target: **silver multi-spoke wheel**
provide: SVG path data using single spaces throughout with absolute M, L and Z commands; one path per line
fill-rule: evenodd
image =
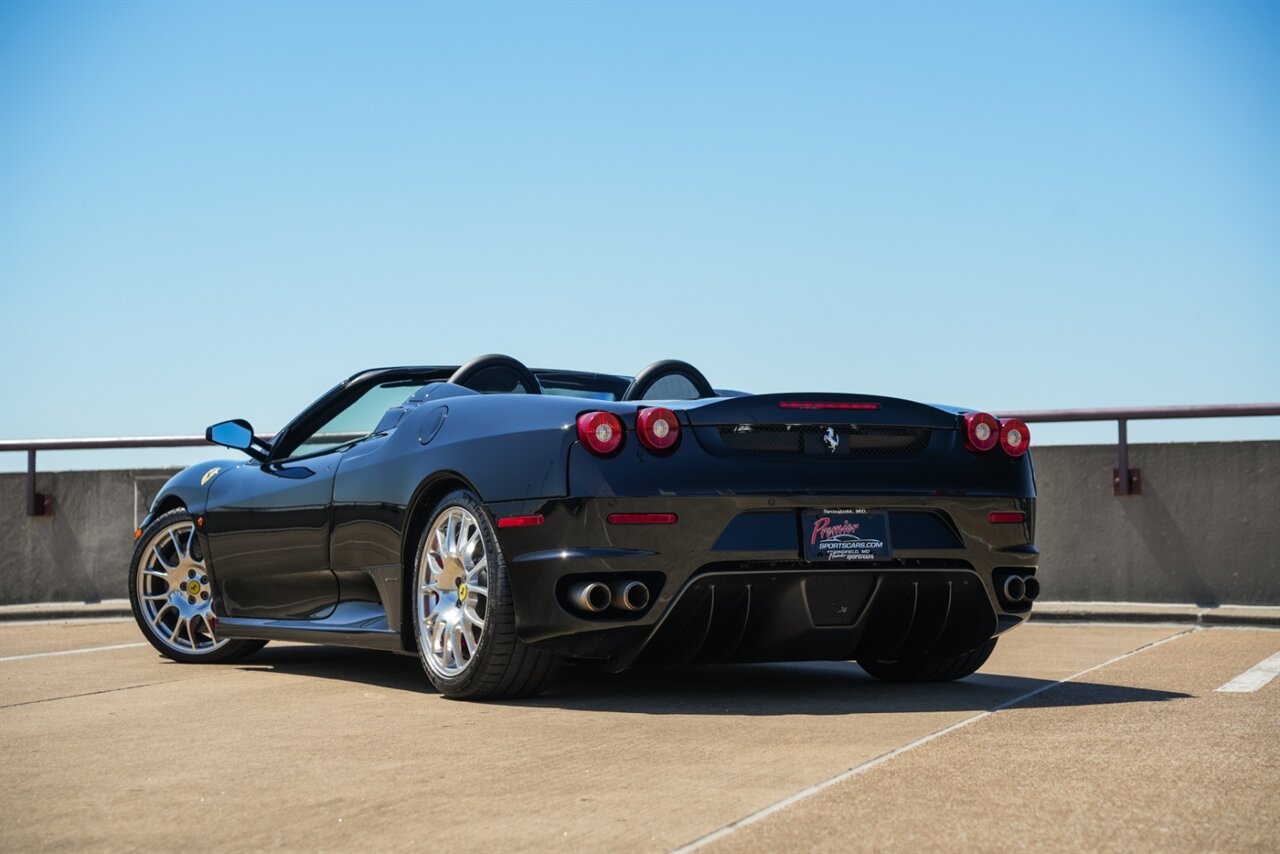
M 410 590 L 417 649 L 428 679 L 436 689 L 449 698 L 473 700 L 507 699 L 537 695 L 554 677 L 560 664 L 559 657 L 524 643 L 517 635 L 515 607 L 501 545 L 487 510 L 476 494 L 466 489 L 457 489 L 439 498 L 419 534 Z
M 439 513 L 430 525 L 426 547 L 422 552 L 418 569 L 418 640 L 423 659 L 431 670 L 440 676 L 455 677 L 464 672 L 475 657 L 482 639 L 489 596 L 489 571 L 483 532 L 475 516 L 465 508 L 451 505 Z
M 216 620 L 211 611 L 212 592 L 204 558 L 201 552 L 194 523 L 188 518 L 172 522 L 154 532 L 136 559 L 135 578 L 139 621 L 163 646 L 187 655 L 204 655 L 219 649 L 228 642 L 216 636 Z

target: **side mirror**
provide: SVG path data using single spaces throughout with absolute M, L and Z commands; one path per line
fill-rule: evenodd
M 266 454 L 257 446 L 265 444 L 255 437 L 252 426 L 242 418 L 218 423 L 207 428 L 205 436 L 207 442 L 242 451 L 257 460 L 262 461 L 266 460 Z

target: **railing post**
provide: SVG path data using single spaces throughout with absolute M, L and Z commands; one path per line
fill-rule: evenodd
M 1140 471 L 1129 467 L 1127 432 L 1127 418 L 1118 418 L 1118 456 L 1117 467 L 1113 473 L 1113 494 L 1117 496 L 1124 496 L 1141 494 Z
M 27 516 L 36 516 L 43 515 L 43 504 L 36 490 L 36 449 L 27 449 L 26 497 Z

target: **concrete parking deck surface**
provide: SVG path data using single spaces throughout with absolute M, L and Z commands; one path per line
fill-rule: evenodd
M 158 657 L 128 621 L 0 624 L 0 850 L 17 851 L 50 848 L 232 850 L 260 849 L 519 851 L 809 850 L 993 850 L 1011 847 L 1162 850 L 1280 850 L 1280 679 L 1249 693 L 1215 690 L 1280 651 L 1280 631 L 1172 626 L 1031 624 L 1008 635 L 980 674 L 956 684 L 913 686 L 877 684 L 852 664 L 765 665 L 611 675 L 580 669 L 567 672 L 551 692 L 535 701 L 486 705 L 445 701 L 429 689 L 414 659 L 333 648 L 275 644 L 236 666 L 180 666 Z

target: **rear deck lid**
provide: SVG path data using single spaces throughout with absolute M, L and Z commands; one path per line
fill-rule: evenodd
M 683 407 L 693 426 L 711 425 L 792 424 L 817 425 L 835 421 L 846 423 L 919 427 L 933 429 L 956 429 L 956 411 L 896 398 L 828 393 L 793 393 L 761 395 L 690 401 Z
M 826 393 L 822 394 L 778 394 L 700 401 L 685 410 L 699 444 L 716 455 L 737 456 L 901 457 L 922 453 L 943 436 L 935 434 L 956 429 L 957 421 L 955 411 L 894 398 Z

